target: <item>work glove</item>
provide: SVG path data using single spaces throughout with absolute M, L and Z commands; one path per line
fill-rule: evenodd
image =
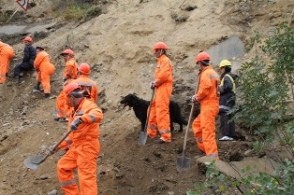
M 194 95 L 191 97 L 190 98 L 191 103 L 195 103 L 197 101 L 195 99 L 196 95 Z
M 58 151 L 60 149 L 56 148 L 54 150 L 54 146 L 49 146 L 49 154 L 52 155 Z
M 76 119 L 72 122 L 70 126 L 70 130 L 73 131 L 77 130 L 79 125 L 83 122 L 79 117 L 78 119 Z
M 153 82 L 150 83 L 150 88 L 153 89 L 155 89 L 155 83 Z

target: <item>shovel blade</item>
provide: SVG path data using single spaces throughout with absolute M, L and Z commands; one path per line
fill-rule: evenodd
M 36 156 L 31 156 L 26 158 L 24 161 L 25 168 L 26 167 L 30 169 L 35 170 L 36 170 L 43 161 L 44 157 L 44 155 L 34 155 Z
M 146 144 L 148 135 L 146 131 L 141 131 L 139 135 L 138 144 L 139 145 L 141 146 Z
M 179 156 L 177 158 L 176 168 L 178 172 L 179 172 L 189 169 L 191 165 L 191 159 L 187 157 L 186 157 L 183 155 Z

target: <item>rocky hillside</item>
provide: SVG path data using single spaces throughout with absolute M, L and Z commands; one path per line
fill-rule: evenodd
M 197 68 L 194 63 L 195 55 L 202 50 L 208 50 L 222 43 L 234 35 L 246 46 L 254 32 L 259 31 L 264 38 L 270 35 L 270 30 L 285 20 L 291 22 L 294 1 L 274 0 L 269 1 L 245 0 L 142 0 L 90 1 L 97 12 L 78 21 L 67 20 L 62 14 L 56 15 L 58 9 L 65 9 L 58 0 L 34 0 L 26 13 L 20 9 L 8 23 L 1 20 L 0 29 L 9 25 L 23 25 L 29 27 L 49 24 L 49 27 L 40 29 L 31 33 L 35 46 L 44 46 L 52 58 L 57 70 L 52 82 L 53 94 L 58 95 L 62 83 L 60 77 L 63 63 L 58 54 L 65 48 L 70 47 L 75 51 L 78 62 L 88 62 L 92 67 L 92 78 L 97 82 L 100 91 L 98 104 L 103 108 L 105 117 L 101 127 L 101 138 L 102 148 L 98 163 L 99 190 L 101 195 L 123 195 L 156 194 L 183 195 L 197 183 L 203 182 L 206 178 L 199 170 L 195 156 L 201 155 L 190 132 L 188 141 L 187 156 L 191 157 L 192 163 L 190 170 L 184 173 L 177 173 L 175 166 L 176 157 L 181 153 L 184 133 L 174 132 L 172 143 L 165 145 L 153 145 L 150 139 L 144 147 L 137 146 L 138 133 L 141 125 L 131 110 L 119 106 L 120 97 L 134 92 L 144 99 L 150 99 L 151 95 L 149 84 L 152 80 L 156 61 L 151 49 L 157 41 L 165 41 L 170 48 L 169 54 L 173 62 L 175 83 L 174 87 L 173 98 L 181 104 L 183 113 L 187 119 L 191 108 L 185 99 L 194 93 L 197 79 Z M 66 125 L 53 121 L 55 99 L 43 99 L 40 95 L 31 93 L 36 80 L 31 72 L 24 76 L 21 84 L 14 83 L 11 78 L 8 82 L 0 86 L 0 110 L 2 117 L 0 128 L 0 195 L 12 195 L 61 194 L 56 172 L 56 164 L 59 154 L 50 157 L 35 171 L 24 168 L 23 161 L 26 157 L 47 151 L 48 147 L 59 141 L 66 129 Z M 221 158 L 230 161 L 244 158 L 244 152 L 252 147 L 252 139 L 246 136 L 240 136 L 240 141 L 228 143 L 219 143 Z M 20 39 L 29 32 L 25 31 L 13 34 L 1 33 L 0 38 L 15 48 L 17 55 L 13 62 L 12 67 L 21 59 L 23 46 Z M 0 14 L 8 19 L 18 8 L 17 4 L 8 0 L 0 0 Z M 252 51 L 242 56 L 224 56 L 221 51 L 211 54 L 216 60 L 221 56 L 229 58 L 239 64 L 250 58 Z M 231 158 L 227 155 L 240 154 L 242 158 Z M 214 61 L 215 66 L 220 61 Z

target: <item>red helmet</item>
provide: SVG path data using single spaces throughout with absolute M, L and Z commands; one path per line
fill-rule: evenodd
M 24 42 L 28 42 L 32 43 L 33 41 L 33 40 L 30 36 L 26 36 L 23 40 Z
M 65 54 L 70 55 L 74 56 L 74 52 L 70 49 L 66 49 L 59 55 L 67 55 Z
M 153 51 L 160 49 L 168 50 L 169 49 L 167 45 L 163 42 L 157 42 L 153 47 Z
M 79 67 L 78 66 L 78 71 L 82 73 L 83 74 L 89 75 L 91 71 L 89 64 L 85 63 L 81 63 Z
M 65 91 L 66 96 L 68 96 L 74 91 L 78 89 L 80 89 L 80 87 L 77 83 L 73 82 L 69 83 L 69 84 L 65 86 L 64 93 Z
M 206 52 L 201 52 L 196 56 L 195 61 L 197 63 L 200 61 L 209 61 L 210 59 L 210 55 Z

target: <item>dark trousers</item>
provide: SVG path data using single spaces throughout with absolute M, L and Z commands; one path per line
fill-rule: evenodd
M 227 115 L 227 112 L 220 112 L 220 132 L 222 136 L 234 137 L 235 135 L 235 125 L 234 121 L 230 121 L 231 118 L 233 118 L 229 115 Z
M 21 63 L 14 68 L 14 78 L 19 78 L 21 72 L 24 71 L 28 71 L 33 69 L 33 65 L 32 65 L 28 63 L 23 63 L 23 62 Z

